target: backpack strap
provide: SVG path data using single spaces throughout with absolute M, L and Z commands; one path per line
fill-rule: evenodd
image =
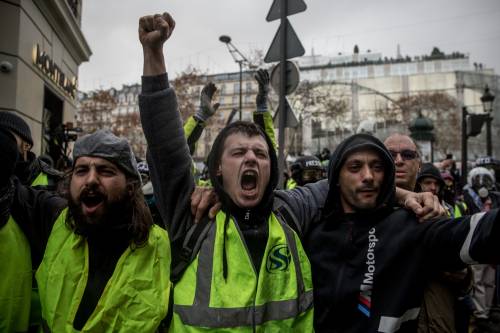
M 184 240 L 183 245 L 178 254 L 173 256 L 172 261 L 170 281 L 174 284 L 179 281 L 187 267 L 194 259 L 198 253 L 202 243 L 212 223 L 206 214 L 201 220 L 190 228 Z M 169 303 L 167 315 L 165 317 L 161 322 L 158 332 L 167 332 L 173 316 L 173 311 L 174 285 L 172 285 L 170 291 Z
M 192 226 L 186 235 L 182 248 L 179 253 L 175 257 L 177 258 L 176 262 L 172 265 L 171 276 L 171 281 L 174 283 L 178 282 L 182 276 L 184 271 L 187 267 L 195 258 L 201 246 L 202 241 L 204 240 L 209 228 L 208 228 L 211 224 L 207 214 L 200 221 Z
M 302 228 L 297 218 L 294 213 L 290 210 L 283 200 L 276 196 L 275 195 L 273 205 L 273 211 L 276 216 L 282 221 L 293 229 L 297 234 L 301 239 L 303 235 Z

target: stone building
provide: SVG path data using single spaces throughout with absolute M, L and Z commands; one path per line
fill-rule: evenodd
M 331 150 L 344 138 L 360 130 L 370 131 L 382 139 L 395 131 L 408 132 L 408 124 L 421 113 L 434 121 L 436 138 L 434 152 L 436 160 L 451 152 L 458 159 L 460 155 L 461 113 L 462 107 L 467 107 L 469 112 L 483 113 L 480 98 L 487 84 L 498 97 L 500 85 L 499 77 L 481 64 L 471 64 L 468 55 L 459 53 L 445 54 L 436 48 L 428 55 L 412 57 L 399 56 L 395 59 L 387 58 L 378 53 L 359 53 L 356 48 L 354 54 L 329 57 L 314 55 L 294 59 L 300 68 L 301 82 L 297 90 L 287 98 L 300 124 L 296 129 L 287 129 L 285 151 L 291 155 L 319 153 L 325 147 Z M 197 161 L 205 160 L 216 136 L 228 122 L 239 118 L 239 113 L 232 110 L 239 107 L 239 72 L 208 75 L 202 75 L 193 81 L 192 77 L 178 88 L 179 103 L 184 119 L 199 107 L 199 94 L 204 84 L 212 80 L 219 89 L 213 100 L 221 105 L 215 116 L 210 120 L 199 141 L 193 158 Z M 138 120 L 138 108 L 137 95 L 141 89 L 139 85 L 123 86 L 120 91 L 109 90 L 118 100 L 118 104 L 112 112 L 112 124 L 120 128 L 119 133 L 129 138 L 139 155 L 145 152 L 144 141 Z M 258 86 L 253 77 L 253 71 L 244 71 L 242 78 L 242 120 L 252 120 Z M 485 154 L 485 133 L 469 140 L 469 157 L 474 158 Z M 496 98 L 492 126 L 493 142 L 500 142 L 500 98 Z M 278 104 L 277 94 L 271 90 L 268 106 L 273 113 Z M 494 156 L 500 156 L 500 146 L 494 144 Z
M 58 143 L 58 136 L 64 123 L 74 121 L 77 105 L 78 68 L 81 63 L 89 60 L 91 50 L 81 30 L 81 14 L 82 2 L 78 0 L 0 0 L 0 29 L 2 36 L 0 43 L 0 110 L 15 112 L 27 121 L 31 129 L 34 142 L 33 152 L 37 154 L 49 153 L 56 162 L 61 153 Z

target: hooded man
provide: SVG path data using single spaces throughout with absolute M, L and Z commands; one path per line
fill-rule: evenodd
M 442 205 L 447 209 L 448 215 L 454 217 L 454 207 L 449 204 L 443 200 L 443 194 L 445 183 L 441 176 L 438 168 L 431 163 L 424 163 L 421 167 L 420 171 L 417 177 L 417 181 L 415 190 L 418 192 L 431 192 L 438 197 Z
M 500 215 L 496 209 L 488 213 L 462 218 L 460 222 L 448 219 L 435 222 L 419 224 L 415 216 L 406 210 L 395 208 L 394 195 L 395 167 L 390 153 L 378 139 L 366 134 L 356 134 L 343 141 L 332 155 L 329 174 L 330 186 L 322 222 L 312 225 L 305 242 L 313 273 L 315 312 L 315 331 L 320 332 L 416 332 L 416 319 L 420 310 L 424 289 L 433 273 L 443 269 L 461 268 L 464 264 L 477 261 L 500 262 L 500 252 L 497 245 L 500 238 Z
M 58 183 L 62 180 L 63 174 L 56 170 L 36 156 L 31 150 L 33 146 L 33 141 L 30 128 L 24 120 L 13 112 L 5 111 L 0 111 L 0 126 L 10 131 L 16 139 L 19 153 L 19 158 L 16 167 L 15 173 L 17 177 L 23 185 L 31 186 L 36 188 L 54 191 L 57 190 Z
M 153 224 L 142 195 L 140 179 L 128 141 L 118 138 L 108 131 L 102 130 L 81 138 L 75 144 L 73 153 L 74 163 L 66 191 L 68 195 L 67 201 L 46 191 L 38 191 L 22 185 L 12 174 L 6 179 L 11 195 L 8 211 L 16 225 L 20 227 L 31 247 L 31 258 L 39 288 L 44 330 L 55 332 L 67 332 L 80 331 L 91 332 L 120 331 L 155 332 L 167 313 L 170 285 L 170 249 L 167 233 Z M 12 255 L 12 249 L 8 252 L 2 247 L 2 259 Z M 1 160 L 9 160 L 8 153 L 2 153 Z M 5 284 L 10 279 L 2 279 Z
M 211 182 L 222 204 L 222 210 L 216 215 L 214 223 L 208 223 L 200 239 L 199 251 L 176 281 L 173 297 L 173 313 L 170 331 L 219 331 L 227 329 L 270 331 L 278 330 L 304 332 L 312 331 L 312 288 L 309 262 L 295 232 L 272 212 L 274 201 L 274 189 L 278 180 L 277 158 L 270 139 L 258 125 L 248 122 L 234 122 L 222 130 L 216 138 L 208 159 L 208 168 Z M 139 23 L 139 36 L 144 52 L 144 73 L 140 103 L 141 121 L 148 144 L 148 162 L 159 209 L 172 237 L 174 259 L 185 256 L 184 238 L 187 233 L 196 233 L 190 209 L 190 195 L 194 187 L 188 144 L 183 133 L 175 93 L 168 85 L 162 49 L 163 44 L 170 35 L 175 24 L 170 15 L 166 14 L 142 17 Z

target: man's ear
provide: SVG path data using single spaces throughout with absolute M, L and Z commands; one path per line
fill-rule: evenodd
M 134 187 L 132 183 L 127 183 L 126 186 L 126 190 L 129 197 L 131 197 L 132 196 L 134 191 Z

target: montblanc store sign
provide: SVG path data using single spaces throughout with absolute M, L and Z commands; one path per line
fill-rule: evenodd
M 48 77 L 70 97 L 74 100 L 76 98 L 77 86 L 77 81 L 76 77 L 69 79 L 62 71 L 54 62 L 47 53 L 41 50 L 37 43 L 33 48 L 33 63 Z

